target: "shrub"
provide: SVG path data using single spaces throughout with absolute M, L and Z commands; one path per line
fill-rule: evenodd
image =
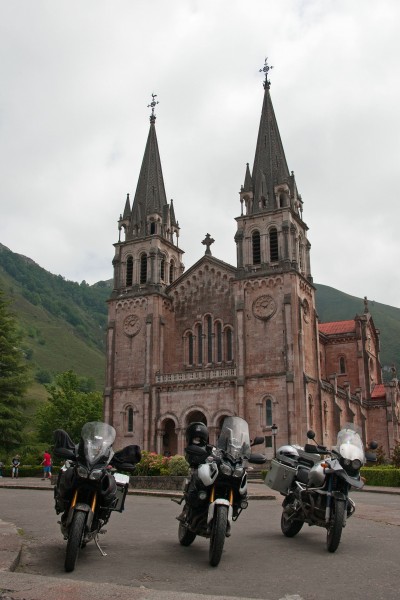
M 400 469 L 389 466 L 380 466 L 378 467 L 363 467 L 361 470 L 361 476 L 365 478 L 366 485 L 376 486 L 395 487 L 400 487 Z
M 166 457 L 152 452 L 142 451 L 142 457 L 140 462 L 136 466 L 134 475 L 141 476 L 184 476 L 188 474 L 189 470 L 189 466 L 184 457 L 177 455 L 170 457 Z

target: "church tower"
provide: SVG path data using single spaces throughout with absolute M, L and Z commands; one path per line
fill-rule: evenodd
M 183 251 L 178 247 L 179 225 L 176 219 L 172 200 L 167 202 L 156 133 L 155 122 L 156 95 L 152 94 L 150 127 L 133 203 L 131 208 L 129 194 L 126 199 L 124 210 L 118 222 L 119 240 L 115 245 L 113 291 L 109 302 L 107 341 L 107 364 L 104 411 L 106 420 L 116 428 L 118 435 L 117 442 L 130 443 L 126 438 L 135 435 L 135 442 L 147 449 L 149 444 L 150 418 L 149 412 L 150 398 L 150 383 L 163 360 L 162 323 L 167 296 L 165 290 L 184 270 L 182 259 Z M 142 433 L 138 440 L 137 433 L 139 422 Z
M 317 316 L 315 308 L 315 289 L 313 285 L 310 266 L 310 244 L 306 237 L 308 228 L 303 219 L 303 201 L 297 189 L 294 173 L 289 171 L 270 95 L 269 67 L 266 60 L 262 70 L 265 74 L 263 105 L 252 172 L 247 164 L 244 182 L 240 192 L 241 214 L 236 220 L 237 274 L 234 286 L 235 292 L 238 370 L 238 393 L 240 412 L 250 422 L 256 423 L 271 441 L 272 425 L 279 426 L 279 438 L 294 443 L 302 443 L 305 430 L 310 427 L 321 433 Z

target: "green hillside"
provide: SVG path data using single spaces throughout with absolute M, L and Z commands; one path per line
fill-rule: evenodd
M 110 294 L 106 283 L 92 286 L 67 281 L 46 271 L 29 259 L 14 253 L 0 245 L 0 286 L 11 303 L 10 309 L 16 316 L 24 336 L 24 349 L 36 382 L 31 391 L 36 397 L 46 394 L 44 387 L 36 384 L 47 382 L 52 375 L 72 369 L 80 376 L 93 381 L 95 389 L 102 391 L 104 384 L 105 362 L 105 332 L 107 313 L 106 300 Z

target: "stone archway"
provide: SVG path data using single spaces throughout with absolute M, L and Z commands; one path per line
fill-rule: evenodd
M 172 456 L 178 453 L 178 442 L 177 435 L 175 429 L 175 423 L 171 418 L 167 418 L 162 424 L 163 435 L 162 436 L 162 444 L 161 453 L 165 456 Z

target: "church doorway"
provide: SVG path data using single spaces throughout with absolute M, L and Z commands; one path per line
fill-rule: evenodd
M 163 429 L 164 431 L 162 439 L 162 454 L 165 456 L 172 456 L 177 454 L 178 448 L 177 439 L 177 435 L 175 431 L 175 422 L 171 419 L 166 419 L 163 424 Z

